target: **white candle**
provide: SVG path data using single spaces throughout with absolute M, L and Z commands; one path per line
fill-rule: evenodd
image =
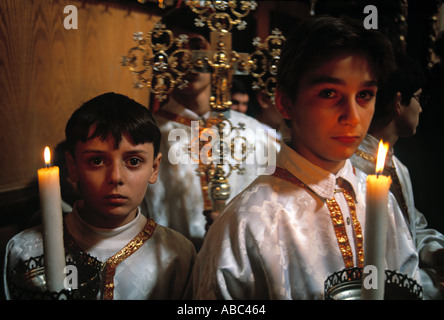
M 388 144 L 383 144 L 381 140 L 379 145 L 377 162 L 376 167 L 376 174 L 368 176 L 366 182 L 366 210 L 364 240 L 364 270 L 363 275 L 362 298 L 365 300 L 384 300 L 385 273 L 385 263 L 387 230 L 387 217 L 388 195 L 391 182 L 391 177 L 382 175 L 385 163 L 385 159 L 388 149 Z
M 64 272 L 65 264 L 66 266 L 63 239 L 63 223 L 61 195 L 59 177 L 59 169 L 57 166 L 49 167 L 50 155 L 49 148 L 45 147 L 45 167 L 38 170 L 38 176 L 40 204 L 43 228 L 43 237 L 44 253 L 45 271 L 47 290 L 52 291 L 61 291 L 64 287 L 64 280 L 65 276 Z

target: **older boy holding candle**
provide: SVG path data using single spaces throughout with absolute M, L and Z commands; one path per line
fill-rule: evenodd
M 406 236 L 412 237 L 416 244 L 420 259 L 420 271 L 424 292 L 424 299 L 443 299 L 444 289 L 443 283 L 444 275 L 443 269 L 444 253 L 444 236 L 439 232 L 427 227 L 427 221 L 423 214 L 415 208 L 413 189 L 408 169 L 394 154 L 393 147 L 400 137 L 410 137 L 414 135 L 419 122 L 419 116 L 422 110 L 420 98 L 425 81 L 423 72 L 418 64 L 405 54 L 399 53 L 396 57 L 396 69 L 390 77 L 388 82 L 378 89 L 375 115 L 374 116 L 367 135 L 351 159 L 354 166 L 358 169 L 368 174 L 374 173 L 376 155 L 379 141 L 382 139 L 388 143 L 390 147 L 385 164 L 384 174 L 391 176 L 392 209 L 398 212 L 398 216 L 403 216 L 409 231 Z M 361 181 L 360 186 L 365 187 L 365 181 Z
M 144 198 L 147 186 L 156 182 L 162 155 L 159 151 L 160 139 L 160 132 L 149 110 L 128 97 L 113 93 L 106 93 L 87 102 L 73 113 L 66 126 L 66 138 L 68 151 L 66 155 L 70 178 L 77 183 L 82 200 L 75 203 L 73 210 L 64 218 L 65 232 L 65 249 L 68 254 L 82 254 L 87 253 L 104 263 L 103 284 L 97 298 L 102 299 L 181 299 L 185 293 L 196 253 L 193 244 L 179 233 L 163 226 L 157 225 L 155 221 L 141 214 L 138 207 Z M 13 237 L 7 246 L 6 263 L 6 273 L 28 258 L 42 254 L 42 229 L 38 227 L 23 232 Z M 6 281 L 6 292 L 8 297 L 8 285 Z
M 345 268 L 362 267 L 364 258 L 363 243 L 365 200 L 357 185 L 359 179 L 349 160 L 365 136 L 374 112 L 375 99 L 378 83 L 384 80 L 393 60 L 390 43 L 379 34 L 336 18 L 321 17 L 303 23 L 287 41 L 281 56 L 276 97 L 276 105 L 283 116 L 291 121 L 291 139 L 282 144 L 274 174 L 259 177 L 231 202 L 209 230 L 199 255 L 202 264 L 195 271 L 195 299 L 324 299 L 324 282 L 329 275 Z M 414 245 L 411 241 L 393 257 L 387 259 L 388 267 L 417 278 L 418 258 Z M 389 236 L 388 242 L 398 244 L 397 234 Z M 396 228 L 398 220 L 390 220 L 391 227 Z

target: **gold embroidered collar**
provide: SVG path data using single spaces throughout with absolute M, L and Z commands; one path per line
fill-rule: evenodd
M 343 259 L 346 268 L 352 268 L 354 265 L 354 261 L 353 254 L 347 234 L 342 212 L 337 202 L 333 196 L 331 199 L 326 199 L 326 204 L 330 214 L 339 248 L 341 252 Z M 351 192 L 345 188 L 338 189 L 343 193 L 349 207 L 351 217 L 353 221 L 357 245 L 358 265 L 359 269 L 363 267 L 364 260 L 363 239 L 362 229 L 357 218 L 355 201 Z M 277 167 L 273 175 L 274 176 L 286 180 L 306 189 L 312 191 L 304 183 L 284 168 Z
M 155 221 L 149 218 L 143 230 L 118 252 L 107 260 L 103 265 L 103 269 L 105 270 L 104 278 L 103 297 L 104 300 L 113 300 L 114 296 L 114 276 L 118 265 L 135 252 L 149 239 L 150 239 L 154 232 L 157 225 Z M 73 253 L 76 255 L 82 255 L 84 252 L 68 232 L 64 223 L 64 234 L 65 250 Z

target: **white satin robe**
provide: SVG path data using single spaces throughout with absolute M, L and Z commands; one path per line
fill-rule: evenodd
M 118 300 L 171 299 L 179 299 L 183 298 L 188 287 L 192 268 L 196 260 L 196 253 L 192 243 L 176 231 L 157 225 L 151 237 L 136 251 L 127 257 L 115 268 L 113 299 Z M 93 227 L 81 218 L 77 212 L 81 201 L 76 203 L 72 212 L 68 214 L 64 220 L 69 233 L 79 247 L 85 252 L 105 262 L 132 241 L 144 228 L 148 219 L 139 212 L 134 220 L 123 226 L 115 229 L 104 229 Z M 42 230 L 41 225 L 18 233 L 7 244 L 4 270 L 5 290 L 7 299 L 11 299 L 5 274 L 18 263 L 43 254 Z M 103 291 L 99 291 L 97 299 L 103 299 Z
M 431 267 L 432 263 L 431 258 L 434 251 L 444 248 L 444 235 L 437 231 L 427 227 L 427 221 L 424 215 L 416 209 L 414 201 L 413 188 L 410 177 L 408 168 L 395 156 L 392 149 L 390 149 L 386 158 L 386 166 L 390 167 L 394 164 L 400 182 L 402 193 L 406 203 L 407 213 L 403 213 L 401 207 L 397 202 L 393 207 L 399 214 L 404 216 L 409 228 L 411 237 L 416 245 L 420 260 L 420 273 L 424 291 L 423 294 L 424 299 L 444 299 L 444 294 L 439 288 L 436 272 Z M 376 158 L 379 141 L 368 133 L 358 149 Z M 354 166 L 367 174 L 373 174 L 375 170 L 375 163 L 367 160 L 355 154 L 351 159 Z M 365 176 L 363 175 L 360 184 L 365 184 Z M 394 181 L 391 186 L 394 187 Z
M 358 183 L 363 172 L 354 172 L 351 162 L 347 160 L 344 167 L 334 175 L 314 165 L 298 154 L 285 143 L 282 143 L 276 165 L 286 169 L 311 189 L 309 191 L 281 178 L 269 175 L 264 175 L 258 178 L 232 201 L 211 227 L 198 254 L 200 264 L 194 271 L 194 298 L 199 299 L 324 299 L 324 282 L 330 274 L 346 268 L 338 245 L 330 215 L 325 200 L 335 197 L 346 221 L 350 214 L 342 193 L 334 193 L 337 187 L 337 179 L 343 179 L 350 184 L 356 195 L 356 211 L 363 233 L 365 229 L 365 197 Z M 389 230 L 387 241 L 386 267 L 408 275 L 419 282 L 417 253 L 404 220 L 391 210 L 393 199 L 390 199 Z M 356 242 L 352 226 L 346 225 L 347 233 L 357 267 Z

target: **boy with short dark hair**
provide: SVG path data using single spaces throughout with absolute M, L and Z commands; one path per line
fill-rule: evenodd
M 276 96 L 276 106 L 283 116 L 291 122 L 291 139 L 282 144 L 274 174 L 259 177 L 230 203 L 211 227 L 199 255 L 201 263 L 195 270 L 195 299 L 324 299 L 324 283 L 328 276 L 345 268 L 363 267 L 363 240 L 365 200 L 357 185 L 358 178 L 349 160 L 366 134 L 373 115 L 378 84 L 384 80 L 393 60 L 390 43 L 380 34 L 336 18 L 320 17 L 303 23 L 287 41 L 281 55 Z M 387 268 L 400 271 L 416 279 L 418 271 L 418 257 L 413 242 L 404 237 L 405 227 L 388 235 Z M 398 219 L 390 218 L 389 231 L 397 228 Z
M 135 101 L 123 95 L 112 93 L 106 93 L 87 102 L 74 112 L 66 126 L 67 151 L 66 156 L 70 178 L 76 183 L 82 200 L 76 202 L 73 210 L 64 219 L 65 252 L 69 254 L 76 253 L 87 253 L 104 263 L 102 286 L 97 298 L 102 299 L 180 299 L 185 294 L 191 269 L 194 263 L 196 254 L 193 245 L 185 237 L 170 229 L 156 224 L 154 220 L 147 218 L 141 214 L 138 207 L 144 198 L 147 186 L 156 182 L 158 172 L 162 156 L 159 152 L 160 132 L 149 110 Z M 22 261 L 32 256 L 37 256 L 43 253 L 41 226 L 22 232 L 12 238 L 8 244 L 6 258 L 6 270 L 9 271 Z

